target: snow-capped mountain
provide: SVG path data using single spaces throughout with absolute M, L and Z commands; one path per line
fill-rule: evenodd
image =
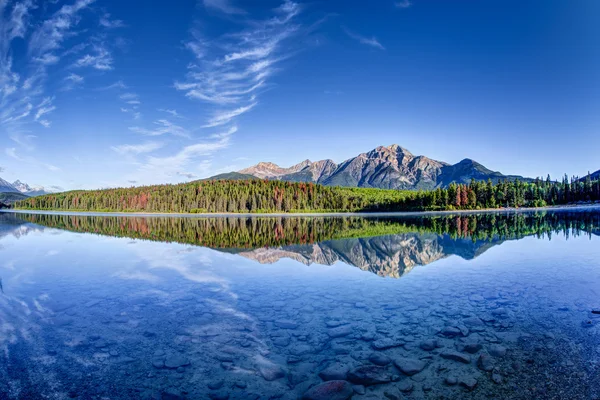
M 19 180 L 17 180 L 11 184 L 20 192 L 29 196 L 36 196 L 43 195 L 60 191 L 60 188 L 56 187 L 50 187 L 48 188 L 43 186 L 37 185 L 30 185 Z
M 12 183 L 0 178 L 0 193 L 21 193 L 31 197 L 36 196 L 52 193 L 58 192 L 62 190 L 61 188 L 52 186 L 53 187 L 46 187 L 38 185 L 30 185 L 19 180 Z
M 39 186 L 35 186 L 33 187 L 26 183 L 21 182 L 20 180 L 17 180 L 11 184 L 19 191 L 23 193 L 31 192 L 32 191 L 43 190 L 43 187 Z

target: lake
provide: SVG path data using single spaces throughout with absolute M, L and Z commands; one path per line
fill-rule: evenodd
M 238 217 L 198 218 L 0 213 L 0 399 L 300 399 L 598 399 L 600 395 L 600 314 L 600 278 L 600 211 L 591 210 L 477 214 L 351 217 Z

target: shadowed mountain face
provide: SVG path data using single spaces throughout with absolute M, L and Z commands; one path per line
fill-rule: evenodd
M 20 193 L 18 189 L 12 184 L 0 178 L 0 193 Z
M 495 183 L 504 179 L 514 180 L 518 178 L 522 180 L 527 179 L 519 176 L 509 176 L 493 171 L 470 159 L 466 159 L 454 165 L 434 160 L 424 156 L 415 156 L 407 150 L 397 145 L 379 147 L 338 164 L 330 160 L 325 160 L 314 162 L 307 160 L 288 168 L 284 168 L 270 162 L 263 162 L 235 173 L 220 175 L 212 178 L 229 178 L 254 177 L 264 179 L 274 179 L 297 182 L 312 182 L 332 186 L 360 187 L 392 189 L 432 189 L 440 187 L 446 187 L 451 183 L 469 183 L 471 179 L 480 180 L 490 179 Z
M 331 265 L 339 261 L 382 276 L 399 277 L 419 265 L 425 265 L 453 255 L 469 260 L 508 240 L 515 240 L 534 235 L 541 237 L 561 233 L 567 235 L 600 235 L 600 214 L 592 211 L 572 212 L 543 212 L 500 214 L 502 213 L 390 217 L 279 217 L 259 218 L 241 217 L 219 218 L 198 218 L 64 215 L 52 214 L 1 213 L 0 217 L 7 234 L 20 235 L 43 226 L 85 233 L 196 245 L 242 256 L 260 263 L 273 263 L 285 258 L 294 260 L 307 265 L 313 264 Z

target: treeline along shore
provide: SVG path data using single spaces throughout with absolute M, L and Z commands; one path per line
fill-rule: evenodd
M 502 181 L 497 184 L 473 180 L 470 184 L 451 184 L 446 188 L 424 191 L 391 190 L 364 188 L 331 187 L 311 183 L 270 180 L 206 180 L 181 184 L 64 192 L 25 199 L 15 203 L 13 208 L 31 210 L 48 210 L 114 212 L 206 213 L 291 213 L 314 212 L 372 212 L 473 210 L 503 208 L 541 207 L 600 201 L 600 180 L 588 178 L 557 181 L 537 179 L 531 182 L 518 181 Z

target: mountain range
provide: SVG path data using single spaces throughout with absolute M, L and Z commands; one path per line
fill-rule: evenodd
M 395 144 L 390 146 L 380 146 L 370 151 L 349 159 L 338 164 L 329 159 L 314 162 L 307 160 L 287 168 L 268 162 L 262 162 L 239 171 L 214 176 L 208 179 L 260 179 L 281 180 L 295 182 L 311 182 L 331 186 L 357 187 L 391 189 L 424 190 L 446 187 L 452 182 L 467 184 L 472 180 L 492 180 L 493 184 L 504 179 L 511 180 L 518 179 L 527 181 L 531 179 L 519 176 L 507 175 L 491 170 L 471 159 L 465 159 L 455 164 L 451 164 L 422 156 L 416 156 L 401 146 Z
M 12 183 L 0 178 L 0 194 L 2 195 L 0 201 L 8 203 L 28 197 L 38 196 L 56 192 L 58 190 L 47 189 L 42 186 L 31 186 L 18 180 Z

